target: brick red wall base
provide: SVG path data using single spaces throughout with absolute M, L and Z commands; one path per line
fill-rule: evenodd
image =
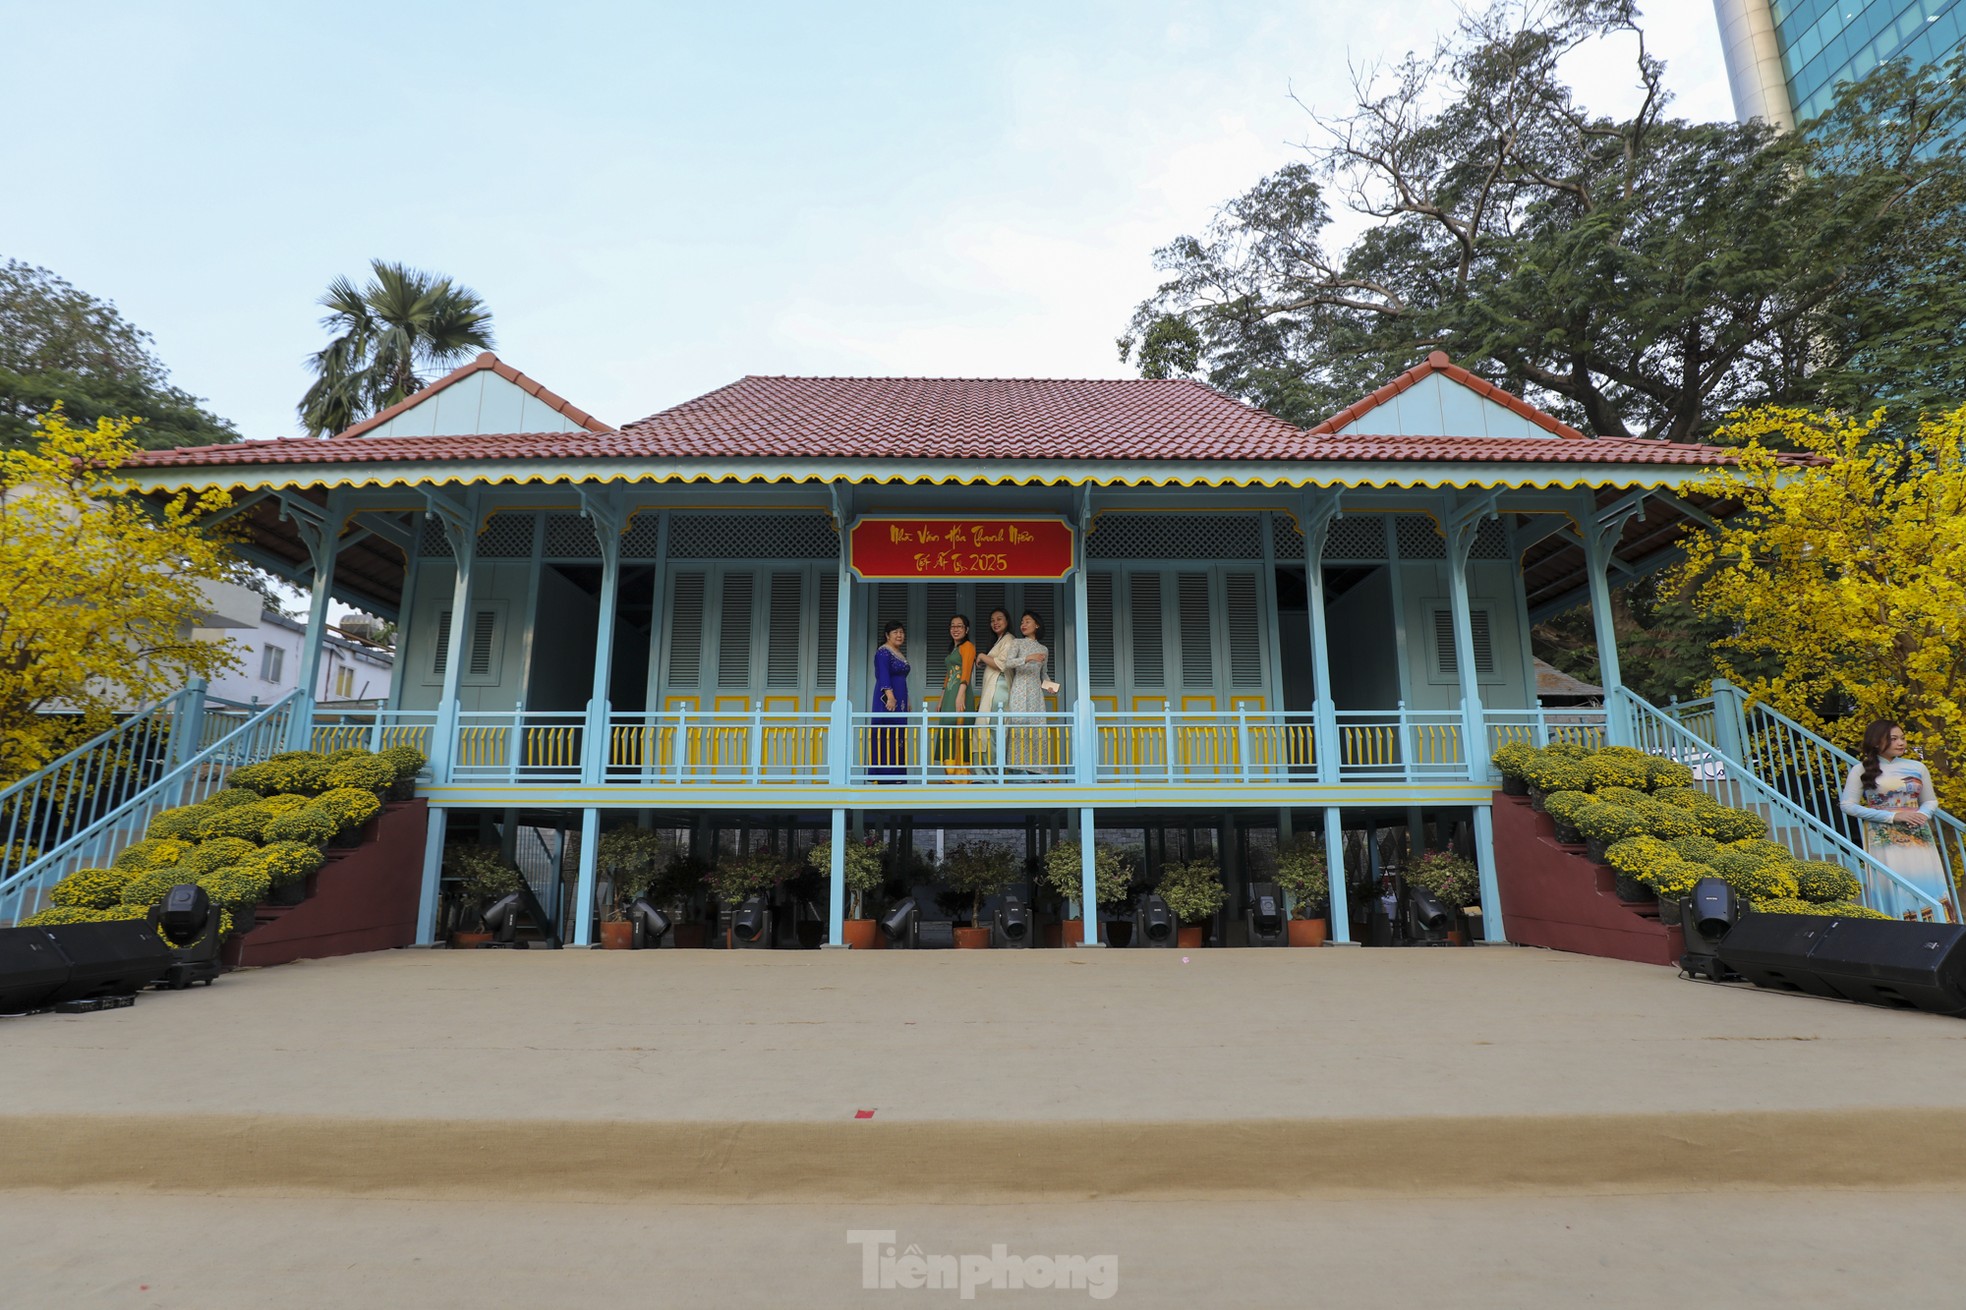
M 315 891 L 302 904 L 290 907 L 260 906 L 256 928 L 226 944 L 223 959 L 231 965 L 261 966 L 408 946 L 415 941 L 424 842 L 428 813 L 425 800 L 390 803 L 371 824 L 359 848 L 330 852 L 327 863 L 311 880 Z
M 1557 843 L 1552 819 L 1534 810 L 1527 798 L 1495 794 L 1493 807 L 1498 884 L 1506 934 L 1511 942 L 1590 955 L 1675 967 L 1684 947 L 1678 927 L 1661 924 L 1654 906 L 1637 906 L 1618 899 L 1611 870 L 1588 859 L 1583 847 Z

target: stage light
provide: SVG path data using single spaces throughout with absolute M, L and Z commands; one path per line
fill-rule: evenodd
M 1701 878 L 1681 904 L 1681 925 L 1687 947 L 1679 962 L 1683 973 L 1718 982 L 1731 980 L 1739 976 L 1724 966 L 1717 957 L 1721 941 L 1741 916 L 1740 902 L 1733 889 L 1719 877 Z
M 156 986 L 180 991 L 196 983 L 211 984 L 220 972 L 221 918 L 204 889 L 194 884 L 181 884 L 171 888 L 161 903 L 151 909 L 149 920 L 159 935 L 175 948 L 176 959 Z
M 485 930 L 492 933 L 494 943 L 502 945 L 515 945 L 518 918 L 522 908 L 523 897 L 515 892 L 502 897 L 484 911 L 482 917 Z
M 1271 882 L 1256 882 L 1249 886 L 1245 914 L 1249 944 L 1253 946 L 1287 946 L 1287 934 L 1283 895 L 1278 884 Z
M 731 929 L 733 942 L 744 947 L 760 947 L 769 945 L 770 911 L 764 896 L 753 895 L 746 898 L 732 914 Z
M 917 921 L 912 949 L 955 949 L 954 924 L 950 919 Z
M 1142 893 L 1135 899 L 1133 945 L 1138 947 L 1157 948 L 1171 948 L 1177 945 L 1176 922 L 1164 899 L 1154 893 Z
M 880 930 L 893 946 L 904 949 L 912 946 L 916 927 L 919 920 L 919 904 L 911 895 L 897 903 L 880 921 Z
M 1020 897 L 1013 894 L 1005 896 L 995 918 L 997 946 L 1009 948 L 1028 948 L 1031 943 L 1031 921 L 1029 909 Z
M 671 929 L 671 921 L 667 915 L 645 897 L 638 897 L 631 905 L 628 912 L 629 922 L 634 925 L 635 930 L 631 938 L 631 949 L 653 948 L 659 945 L 662 938 Z
M 1408 899 L 1407 917 L 1410 940 L 1431 943 L 1445 943 L 1447 932 L 1452 924 L 1452 913 L 1431 891 L 1409 885 L 1407 889 Z

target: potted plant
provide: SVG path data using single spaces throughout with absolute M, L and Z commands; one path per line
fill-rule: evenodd
M 1156 890 L 1178 922 L 1177 945 L 1183 948 L 1198 948 L 1204 945 L 1208 923 L 1227 900 L 1227 891 L 1223 884 L 1218 863 L 1214 858 L 1205 856 L 1184 862 L 1170 863 L 1164 868 Z
M 1503 790 L 1505 794 L 1515 796 L 1527 796 L 1529 791 L 1527 775 L 1528 767 L 1535 757 L 1536 751 L 1534 747 L 1523 741 L 1509 741 L 1492 753 L 1491 761 L 1503 778 Z
M 456 880 L 461 902 L 466 912 L 465 922 L 476 922 L 476 930 L 460 928 L 451 934 L 451 947 L 460 949 L 481 946 L 490 941 L 492 934 L 483 927 L 483 911 L 495 901 L 520 889 L 524 884 L 521 876 L 496 847 L 476 844 L 456 843 L 445 846 L 442 867 L 443 876 Z
M 703 948 L 709 944 L 708 928 L 696 915 L 695 898 L 705 884 L 706 867 L 692 855 L 676 848 L 657 872 L 648 890 L 649 896 L 659 904 L 670 907 L 672 914 L 671 942 L 676 949 Z
M 867 897 L 881 888 L 884 875 L 884 850 L 878 839 L 872 836 L 860 841 L 849 841 L 844 848 L 843 864 L 846 917 L 843 924 L 843 941 L 851 949 L 875 949 L 880 941 L 876 920 L 867 914 Z M 830 840 L 816 844 L 807 854 L 808 865 L 823 877 L 829 877 L 832 869 L 832 848 Z
M 1556 840 L 1560 843 L 1574 845 L 1583 843 L 1584 839 L 1577 827 L 1577 819 L 1585 810 L 1598 803 L 1590 794 L 1582 791 L 1567 790 L 1550 793 L 1544 800 L 1544 810 L 1553 822 Z
M 1480 884 L 1478 867 L 1473 860 L 1452 851 L 1422 852 L 1405 871 L 1408 886 L 1425 889 L 1459 914 L 1480 902 Z M 1449 940 L 1465 940 L 1462 930 L 1457 925 Z
M 941 867 L 941 879 L 952 895 L 968 899 L 969 925 L 955 928 L 956 946 L 965 949 L 987 949 L 991 944 L 992 928 L 983 921 L 983 902 L 988 897 L 1003 894 L 1015 879 L 1018 864 L 1010 852 L 995 846 L 959 844 L 946 852 Z
M 379 758 L 391 765 L 395 772 L 395 777 L 390 789 L 389 800 L 404 801 L 414 798 L 416 778 L 426 766 L 427 758 L 422 751 L 410 745 L 397 745 L 378 752 Z
M 632 947 L 635 929 L 627 915 L 634 900 L 646 893 L 655 877 L 668 843 L 652 830 L 630 826 L 612 829 L 601 836 L 596 853 L 597 871 L 609 880 L 611 891 L 604 908 L 600 932 L 602 946 L 606 949 L 624 950 Z
M 1533 752 L 1533 756 L 1522 767 L 1533 808 L 1542 812 L 1547 795 L 1559 791 L 1571 790 L 1584 791 L 1591 787 L 1591 774 L 1583 762 L 1564 748 L 1552 746 Z
M 1290 946 L 1322 946 L 1328 937 L 1329 876 L 1326 855 L 1321 839 L 1299 834 L 1278 850 L 1276 882 L 1290 900 L 1292 916 L 1286 928 Z
M 718 903 L 725 948 L 735 946 L 730 920 L 732 914 L 748 897 L 769 893 L 785 876 L 786 870 L 783 861 L 776 855 L 764 850 L 757 850 L 746 856 L 712 866 L 701 879 Z
M 1039 876 L 1042 886 L 1068 904 L 1077 904 L 1082 896 L 1082 848 L 1078 842 L 1063 842 L 1054 846 L 1045 854 Z M 1118 853 L 1109 847 L 1094 845 L 1096 906 L 1083 908 L 1096 918 L 1098 906 L 1124 905 L 1131 886 L 1133 870 Z M 1084 919 L 1064 919 L 1058 924 L 1060 945 L 1068 948 L 1083 943 Z
M 1589 856 L 1594 862 L 1603 862 L 1609 845 L 1626 838 L 1643 834 L 1648 830 L 1644 817 L 1632 808 L 1606 802 L 1596 802 L 1580 810 L 1575 819 L 1576 829 L 1586 840 Z

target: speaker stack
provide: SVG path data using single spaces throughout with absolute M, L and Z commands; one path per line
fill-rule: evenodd
M 176 955 L 147 921 L 133 920 L 0 929 L 0 1015 L 55 1008 L 90 1009 L 121 1003 L 164 975 L 176 961 Z
M 1751 912 L 1734 925 L 1720 942 L 1717 953 L 1723 965 L 1760 987 L 1946 1015 L 1966 1015 L 1966 925 Z

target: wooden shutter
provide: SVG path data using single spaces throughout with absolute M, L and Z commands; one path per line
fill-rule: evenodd
M 1183 687 L 1191 690 L 1214 689 L 1213 641 L 1214 627 L 1210 610 L 1210 577 L 1204 572 L 1182 572 L 1177 575 L 1178 621 Z
M 675 573 L 671 599 L 671 617 L 669 627 L 669 663 L 667 681 L 674 685 L 692 687 L 699 685 L 701 678 L 707 575 L 699 571 Z
M 800 663 L 802 627 L 806 616 L 803 605 L 804 579 L 803 571 L 774 571 L 771 577 L 770 604 L 766 660 L 766 685 L 773 687 L 797 687 L 801 686 Z
M 1438 666 L 1444 675 L 1458 677 L 1459 671 L 1451 606 L 1434 609 L 1434 630 Z M 1471 624 L 1477 676 L 1493 676 L 1495 667 L 1489 612 L 1486 608 L 1471 608 Z
M 817 683 L 829 687 L 834 685 L 838 651 L 839 578 L 837 572 L 825 568 L 820 573 L 818 580 L 818 610 L 820 627 L 817 636 Z
M 1113 575 L 1109 572 L 1089 572 L 1086 579 L 1088 603 L 1088 631 L 1086 635 L 1091 684 L 1096 688 L 1114 688 L 1117 684 L 1113 602 Z
M 1162 610 L 1162 590 L 1160 573 L 1142 571 L 1129 575 L 1129 595 L 1130 601 L 1128 649 L 1132 662 L 1132 681 L 1136 688 L 1164 687 L 1166 683 Z
M 497 613 L 491 610 L 474 611 L 466 671 L 469 676 L 477 678 L 490 677 L 493 671 L 497 632 Z
M 432 668 L 433 675 L 440 680 L 447 671 L 448 649 L 452 624 L 452 610 L 441 611 L 437 629 L 435 653 Z
M 717 661 L 718 687 L 734 689 L 750 687 L 752 674 L 752 636 L 756 575 L 748 571 L 733 571 L 724 572 L 719 591 L 720 612 Z
M 1256 573 L 1235 571 L 1224 574 L 1225 623 L 1228 645 L 1227 656 L 1231 685 L 1237 688 L 1261 688 L 1265 681 L 1265 662 L 1263 656 L 1263 630 Z

